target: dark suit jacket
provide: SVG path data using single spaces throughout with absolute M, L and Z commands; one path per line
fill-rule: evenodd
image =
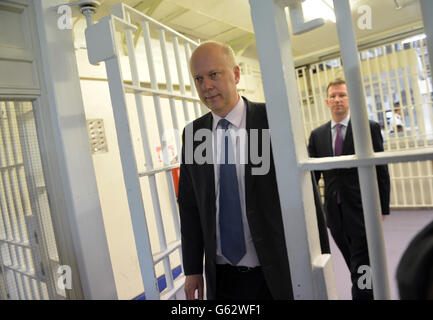
M 185 140 L 182 150 L 182 162 L 180 171 L 179 192 L 178 200 L 180 212 L 182 241 L 183 263 L 185 275 L 201 274 L 203 265 L 203 252 L 205 256 L 205 265 L 207 288 L 207 299 L 214 299 L 216 291 L 216 226 L 215 185 L 213 164 L 196 164 L 195 159 L 193 164 L 185 164 Z M 269 172 L 264 175 L 252 175 L 251 170 L 255 165 L 251 163 L 249 154 L 248 161 L 245 167 L 246 213 L 253 240 L 262 269 L 269 288 L 275 299 L 293 299 L 290 272 L 285 241 L 279 196 L 277 188 L 274 163 L 271 154 L 271 162 Z M 244 98 L 246 105 L 246 127 L 249 137 L 251 129 L 264 129 L 269 128 L 264 104 L 253 103 Z M 192 123 L 194 134 L 197 130 L 205 128 L 212 130 L 212 113 L 208 113 Z M 194 141 L 194 149 L 202 143 L 202 141 Z M 261 135 L 259 130 L 259 152 L 261 152 Z M 250 138 L 247 144 L 251 143 Z M 185 139 L 185 129 L 183 138 Z
M 350 168 L 346 169 L 336 169 L 324 171 L 323 173 L 325 184 L 325 207 L 328 227 L 331 228 L 341 223 L 336 206 L 336 192 L 340 191 L 341 204 L 345 219 L 343 219 L 343 228 L 353 235 L 360 235 L 365 234 L 365 230 L 359 181 L 357 168 Z M 331 120 L 323 125 L 313 130 L 310 136 L 308 149 L 310 157 L 333 157 L 331 125 Z M 382 214 L 389 214 L 390 186 L 390 179 L 387 165 L 380 165 L 376 167 Z M 370 120 L 370 128 L 374 151 L 379 152 L 383 151 L 383 141 L 379 124 Z M 343 145 L 342 155 L 350 155 L 355 153 L 352 132 L 351 122 L 349 121 Z M 322 172 L 319 171 L 315 172 L 317 182 L 320 178 Z
M 216 250 L 216 228 L 215 185 L 213 164 L 185 164 L 185 141 L 183 141 L 178 200 L 181 220 L 183 263 L 185 275 L 201 274 L 203 265 L 203 253 L 205 257 L 205 263 L 208 299 L 214 299 L 216 287 L 216 272 L 215 268 Z M 248 221 L 256 251 L 268 285 L 274 299 L 293 299 L 290 272 L 284 235 L 279 196 L 276 182 L 274 162 L 271 151 L 270 169 L 266 175 L 251 175 L 251 169 L 260 165 L 253 165 L 248 154 L 248 163 L 245 167 L 246 210 Z M 269 129 L 265 104 L 251 102 L 244 98 L 246 106 L 246 127 L 248 134 L 249 151 L 251 148 L 250 129 Z M 324 213 L 315 181 L 313 185 L 321 247 L 323 253 L 330 253 L 328 236 L 324 219 Z M 191 123 L 193 133 L 202 128 L 212 130 L 212 114 L 209 113 Z M 261 153 L 262 142 L 259 138 L 257 150 Z M 193 146 L 194 150 L 203 141 L 196 141 Z

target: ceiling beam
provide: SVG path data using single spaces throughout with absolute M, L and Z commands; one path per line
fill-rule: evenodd
M 182 9 L 177 10 L 170 14 L 160 20 L 161 23 L 167 23 L 189 12 L 190 10 L 186 8 L 182 8 Z

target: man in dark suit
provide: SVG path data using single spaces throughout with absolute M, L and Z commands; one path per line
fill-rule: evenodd
M 371 286 L 358 285 L 359 278 L 364 275 L 359 266 L 369 266 L 369 259 L 362 204 L 357 167 L 347 169 L 337 169 L 314 173 L 318 182 L 323 172 L 325 184 L 325 207 L 327 224 L 336 243 L 340 250 L 351 273 L 352 287 L 352 296 L 354 300 L 363 299 L 373 299 L 373 292 Z M 308 149 L 310 157 L 326 157 L 355 154 L 350 117 L 349 103 L 345 81 L 337 78 L 328 85 L 326 102 L 331 112 L 332 120 L 313 130 L 310 136 Z M 382 221 L 389 213 L 390 181 L 387 165 L 376 166 L 382 213 Z M 379 124 L 370 120 L 370 129 L 374 151 L 378 152 L 383 151 L 383 141 Z
M 199 299 L 203 299 L 203 255 L 205 259 L 205 269 L 208 299 L 293 299 L 293 294 L 274 164 L 267 132 L 269 127 L 264 103 L 252 103 L 238 94 L 236 87 L 240 77 L 240 70 L 235 61 L 234 54 L 230 47 L 217 42 L 205 42 L 195 49 L 190 59 L 190 69 L 201 100 L 212 111 L 186 126 L 183 135 L 182 160 L 179 185 L 179 205 L 181 224 L 183 264 L 185 276 L 185 291 L 187 299 L 194 299 L 197 291 Z M 222 161 L 212 159 L 221 159 L 221 154 L 230 154 L 230 150 L 234 150 L 236 160 L 227 166 L 227 157 Z M 224 132 L 223 140 L 218 138 L 218 131 Z M 202 147 L 211 140 L 211 149 Z M 246 155 L 244 162 L 240 161 L 238 155 Z M 238 139 L 231 139 L 229 134 L 234 134 Z M 261 162 L 257 161 L 257 155 L 261 155 Z M 202 161 L 196 158 L 206 159 L 211 161 Z

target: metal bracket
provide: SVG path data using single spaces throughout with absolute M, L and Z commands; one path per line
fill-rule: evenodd
M 70 7 L 72 11 L 72 17 L 77 16 L 81 13 L 82 14 L 86 17 L 87 24 L 88 26 L 93 24 L 93 16 L 96 12 L 97 8 L 100 6 L 100 2 L 95 0 L 77 0 L 77 1 L 66 3 L 53 7 L 53 9 L 57 12 L 60 7 L 65 6 L 65 5 Z
M 305 22 L 303 14 L 302 2 L 306 0 L 286 0 L 284 1 L 289 8 L 290 17 L 292 28 L 293 35 L 297 35 L 308 32 L 312 30 L 322 26 L 325 24 L 325 20 L 321 18 L 316 19 L 306 22 Z

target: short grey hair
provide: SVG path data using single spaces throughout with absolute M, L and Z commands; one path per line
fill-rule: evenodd
M 196 51 L 200 49 L 201 47 L 211 45 L 219 46 L 228 59 L 229 63 L 230 63 L 231 67 L 233 67 L 237 66 L 236 57 L 234 52 L 232 48 L 228 45 L 224 43 L 216 41 L 210 40 L 201 42 L 199 46 L 195 48 L 191 56 L 192 57 Z

